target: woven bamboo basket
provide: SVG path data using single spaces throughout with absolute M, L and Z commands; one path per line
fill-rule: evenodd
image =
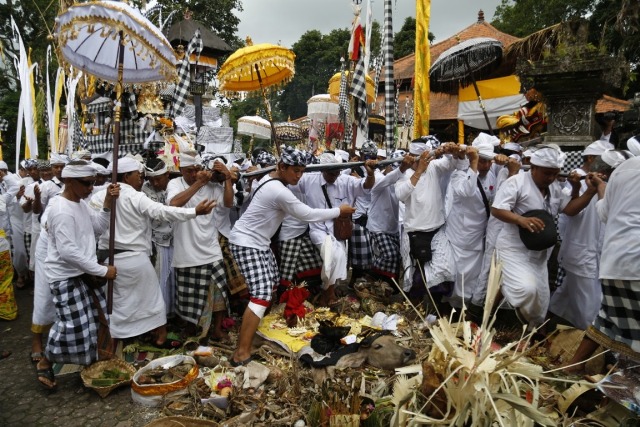
M 107 360 L 99 361 L 85 368 L 81 372 L 81 377 L 85 387 L 93 389 L 103 398 L 104 398 L 113 390 L 124 385 L 130 384 L 132 378 L 136 371 L 135 367 L 120 359 L 111 359 Z M 130 379 L 119 382 L 110 386 L 96 386 L 92 385 L 92 380 L 100 377 L 104 371 L 111 369 L 117 369 L 121 371 L 128 372 L 130 375 Z

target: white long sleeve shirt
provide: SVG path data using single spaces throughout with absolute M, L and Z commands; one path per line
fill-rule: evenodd
M 339 207 L 335 207 L 331 209 L 314 209 L 304 204 L 284 185 L 280 182 L 267 182 L 264 187 L 254 193 L 248 209 L 235 224 L 230 236 L 230 243 L 240 246 L 249 247 L 261 250 L 267 250 L 270 244 L 270 240 L 277 230 L 287 213 L 304 222 L 312 223 L 328 221 L 341 215 Z M 266 176 L 257 184 L 259 185 L 267 181 L 273 181 L 272 177 Z
M 168 206 L 152 201 L 143 193 L 124 183 L 120 183 L 120 195 L 117 201 L 115 236 L 115 249 L 145 253 L 150 256 L 152 252 L 152 232 L 151 219 L 157 219 L 171 221 L 185 221 L 196 217 L 195 208 L 181 208 Z M 110 231 L 106 230 L 100 237 L 98 247 L 102 249 L 108 249 Z M 92 204 L 96 204 L 104 200 L 106 189 L 93 196 Z
M 48 210 L 47 228 L 48 236 L 48 250 L 45 265 L 48 279 L 52 282 L 64 280 L 87 273 L 103 277 L 107 271 L 107 267 L 97 263 L 96 250 L 96 236 L 108 229 L 110 213 L 104 211 L 94 212 L 84 201 L 74 202 L 62 197 L 56 197 L 51 200 Z
M 371 190 L 371 202 L 368 215 L 367 229 L 373 233 L 380 233 L 393 234 L 398 233 L 399 227 L 399 202 L 395 192 L 395 184 L 400 180 L 407 177 L 397 168 L 385 175 L 380 171 L 376 169 L 375 176 L 375 182 L 374 186 Z
M 182 268 L 205 265 L 222 259 L 222 254 L 218 240 L 218 231 L 216 227 L 214 215 L 200 215 L 193 220 L 174 224 L 174 250 L 173 267 Z M 184 207 L 194 208 L 203 200 L 215 200 L 218 205 L 224 205 L 224 187 L 218 184 L 208 183 L 202 187 L 185 203 Z M 181 176 L 171 180 L 167 187 L 167 202 L 169 206 L 174 197 L 190 187 Z
M 406 232 L 423 231 L 432 231 L 443 225 L 445 221 L 443 194 L 440 179 L 456 167 L 456 160 L 447 155 L 440 159 L 431 161 L 426 171 L 422 174 L 414 187 L 410 179 L 415 171 L 409 169 L 406 173 L 406 178 L 397 183 L 395 189 L 398 200 L 405 203 L 404 225 Z
M 450 242 L 459 248 L 471 250 L 482 250 L 484 246 L 484 240 L 488 219 L 486 208 L 478 184 L 479 174 L 470 168 L 466 170 L 457 170 L 452 174 L 449 186 L 452 208 L 446 219 L 447 225 L 446 234 Z M 495 177 L 490 170 L 480 182 L 487 198 L 488 208 L 490 209 L 490 200 L 491 194 L 489 189 L 495 185 Z
M 322 189 L 325 184 L 331 207 L 336 208 L 343 204 L 347 204 L 354 206 L 356 199 L 369 193 L 370 191 L 364 189 L 364 178 L 356 178 L 352 176 L 344 174 L 340 174 L 334 183 L 330 184 L 326 182 L 321 173 L 304 173 L 297 185 L 299 189 L 305 196 L 308 206 L 318 209 L 324 209 L 329 208 Z M 314 244 L 319 245 L 323 243 L 327 235 L 333 235 L 333 217 L 330 217 L 323 221 L 315 222 L 310 223 L 310 238 Z
M 165 247 L 171 247 L 173 235 L 173 222 L 168 220 L 152 218 L 151 220 L 152 234 L 152 239 L 155 244 Z M 148 181 L 143 184 L 141 191 L 152 201 L 166 205 L 166 190 L 162 191 L 156 191 Z
M 625 161 L 614 171 L 609 180 L 606 189 L 604 198 L 597 202 L 596 207 L 600 219 L 606 223 L 605 228 L 599 275 L 600 279 L 640 280 L 640 217 L 640 198 L 637 194 L 638 185 L 640 181 L 640 156 Z

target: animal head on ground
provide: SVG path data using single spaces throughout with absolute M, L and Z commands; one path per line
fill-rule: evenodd
M 365 339 L 361 342 L 358 352 L 346 355 L 339 360 L 336 366 L 337 368 L 358 367 L 367 364 L 373 367 L 386 370 L 392 370 L 407 365 L 416 358 L 416 353 L 411 349 L 402 346 L 398 344 L 393 336 L 389 335 L 375 334 Z

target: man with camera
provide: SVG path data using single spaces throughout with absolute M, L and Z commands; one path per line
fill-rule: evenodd
M 212 317 L 214 325 L 214 334 L 220 334 L 222 321 L 226 310 L 225 296 L 227 284 L 222 254 L 218 239 L 218 230 L 213 216 L 203 216 L 187 222 L 174 225 L 174 251 L 173 264 L 176 276 L 176 313 L 186 324 L 185 333 L 189 336 L 195 335 L 201 326 L 200 336 L 205 336 L 208 332 Z M 202 159 L 194 153 L 181 153 L 180 158 L 180 170 L 183 175 L 170 181 L 167 188 L 167 203 L 172 206 L 194 207 L 203 200 L 215 200 L 218 204 L 229 208 L 233 206 L 234 190 L 230 172 L 222 162 L 216 161 L 207 162 L 205 170 L 202 170 Z

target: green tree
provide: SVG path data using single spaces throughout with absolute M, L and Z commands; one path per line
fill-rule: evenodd
M 519 37 L 523 37 L 547 27 L 572 18 L 585 17 L 592 11 L 598 0 L 548 0 L 544 1 L 534 0 L 503 0 L 497 7 L 491 24 L 501 31 Z M 614 3 L 607 1 L 603 3 Z
M 172 12 L 176 11 L 173 17 L 173 23 L 182 20 L 188 15 L 205 25 L 212 31 L 232 47 L 237 48 L 242 46 L 242 41 L 236 36 L 238 25 L 240 20 L 233 10 L 240 12 L 243 11 L 242 0 L 182 0 L 178 1 L 170 0 L 158 0 L 157 4 L 162 6 L 163 16 L 165 18 Z M 146 4 L 146 0 L 135 0 L 132 2 L 141 8 Z
M 59 2 L 45 0 L 9 1 L 0 4 L 0 43 L 4 52 L 0 69 L 0 115 L 9 121 L 9 128 L 3 135 L 3 156 L 12 164 L 15 157 L 17 115 L 21 88 L 18 73 L 13 64 L 13 56 L 19 56 L 19 48 L 11 24 L 12 16 L 19 30 L 26 50 L 31 50 L 31 62 L 39 64 L 39 72 L 35 84 L 36 96 L 44 89 L 47 47 L 53 43 L 53 25 L 58 12 Z M 42 154 L 47 152 L 47 141 L 45 127 L 39 124 L 38 131 L 39 150 Z M 58 63 L 54 55 L 49 70 L 57 71 Z M 36 119 L 42 124 L 43 117 L 41 116 Z M 24 140 L 20 146 L 24 147 Z
M 394 36 L 394 59 L 398 59 L 414 53 L 415 51 L 416 23 L 416 19 L 412 17 L 407 17 L 402 27 Z M 430 43 L 436 38 L 430 31 L 428 34 L 428 39 Z

